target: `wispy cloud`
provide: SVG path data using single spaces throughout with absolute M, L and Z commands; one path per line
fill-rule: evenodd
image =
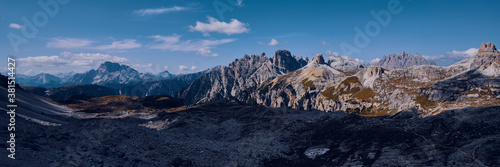
M 184 41 L 180 40 L 181 36 L 176 34 L 174 34 L 169 36 L 165 36 L 159 35 L 153 36 L 150 38 L 154 38 L 158 43 L 150 46 L 149 48 L 154 49 L 158 49 L 174 51 L 196 51 L 198 55 L 207 56 L 218 56 L 218 54 L 214 53 L 213 53 L 208 49 L 210 49 L 218 45 L 219 45 L 235 41 L 238 39 L 231 39 L 209 40 L 195 40 L 197 41 L 189 40 Z
M 144 64 L 136 64 L 132 65 L 133 67 L 140 68 L 148 68 L 153 66 L 153 64 L 151 63 L 146 64 L 142 65 Z
M 91 45 L 97 42 L 88 39 L 70 38 L 57 37 L 55 38 L 50 39 L 46 46 L 48 48 L 72 49 L 81 48 L 88 49 L 109 50 L 114 49 L 118 50 L 129 49 L 138 48 L 142 46 L 143 45 L 139 43 L 134 39 L 127 39 L 119 41 L 115 41 L 108 45 L 103 45 L 93 46 Z
M 186 70 L 189 68 L 190 67 L 188 67 L 184 65 L 180 65 L 179 68 L 181 71 Z
M 237 0 L 236 5 L 240 7 L 244 6 L 243 5 L 243 0 Z
M 322 42 L 321 40 L 321 44 L 325 46 L 329 45 L 329 43 L 323 40 Z
M 446 54 L 439 55 L 437 56 L 433 56 L 423 55 L 423 56 L 426 60 L 437 61 L 435 60 L 446 61 L 455 61 L 470 58 L 474 57 L 478 52 L 479 49 L 477 48 L 469 48 L 469 49 L 462 51 L 452 50 L 454 51 L 447 51 Z
M 215 18 L 208 16 L 208 23 L 204 23 L 199 21 L 197 21 L 195 26 L 189 26 L 191 32 L 192 31 L 197 31 L 202 32 L 204 36 L 209 36 L 210 34 L 208 33 L 213 32 L 223 33 L 228 35 L 244 33 L 248 33 L 249 29 L 247 28 L 248 24 L 244 23 L 241 22 L 235 19 L 231 19 L 231 22 L 227 23 L 228 22 L 222 22 Z
M 65 60 L 61 58 L 58 56 L 39 56 L 37 57 L 32 57 L 22 58 L 18 58 L 18 62 L 19 62 L 21 66 L 28 67 L 32 67 L 51 66 L 59 66 L 69 64 L 70 62 L 69 60 Z
M 140 16 L 156 15 L 173 12 L 177 12 L 186 10 L 190 9 L 188 7 L 184 7 L 174 6 L 175 7 L 166 8 L 164 7 L 160 8 L 142 9 L 133 11 L 133 13 L 134 13 Z
M 179 71 L 194 71 L 198 69 L 198 67 L 194 66 L 189 67 L 184 65 L 180 65 L 179 67 Z
M 47 43 L 46 47 L 51 48 L 61 48 L 65 49 L 76 48 L 81 48 L 88 47 L 91 43 L 92 45 L 93 41 L 85 39 L 72 38 L 68 38 L 56 37 L 57 38 L 53 38 Z
M 214 57 L 219 56 L 218 54 L 214 53 L 211 52 L 211 50 L 205 49 L 199 49 L 197 52 L 198 56 L 199 55 L 210 57 Z
M 328 50 L 324 52 L 324 55 L 327 56 L 332 56 L 337 57 L 340 55 L 338 54 L 340 53 L 336 52 L 330 50 Z
M 274 38 L 272 39 L 271 40 L 268 44 L 270 46 L 275 46 L 279 44 L 279 42 L 275 39 Z
M 9 26 L 11 28 L 17 29 L 21 29 L 24 27 L 20 25 L 15 23 L 10 23 Z
M 468 49 L 464 51 L 458 51 L 454 50 L 450 52 L 446 52 L 450 55 L 454 57 L 473 58 L 471 57 L 473 57 L 477 54 L 479 49 L 477 48 L 472 48 Z
M 371 64 L 375 64 L 379 62 L 381 60 L 378 58 L 376 58 L 368 62 Z
M 131 62 L 127 59 L 122 57 L 112 56 L 108 54 L 96 53 L 79 53 L 63 52 L 58 55 L 48 56 L 40 56 L 23 58 L 19 58 L 18 60 L 21 66 L 28 66 L 26 67 L 34 66 L 32 67 L 55 66 L 93 66 L 99 64 L 103 62 L 108 61 L 119 63 L 127 63 Z
M 130 49 L 142 47 L 140 43 L 136 43 L 136 40 L 134 39 L 126 39 L 122 41 L 116 41 L 109 45 L 101 45 L 94 48 L 97 49 L 104 49 L 102 50 L 111 49 Z

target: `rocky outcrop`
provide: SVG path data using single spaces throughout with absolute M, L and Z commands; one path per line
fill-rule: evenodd
M 283 74 L 293 71 L 294 71 L 302 67 L 307 64 L 305 60 L 300 58 L 297 58 L 291 54 L 291 52 L 287 50 L 279 50 L 277 51 L 276 51 L 274 56 L 271 60 L 277 71 L 281 72 Z
M 467 99 L 468 97 L 487 98 L 493 98 L 495 102 L 500 96 L 500 54 L 492 43 L 483 43 L 480 48 L 477 55 L 473 58 L 470 66 L 470 70 L 447 79 L 437 82 L 428 89 L 424 90 L 423 93 L 429 96 L 431 100 L 443 102 L 450 101 L 458 101 L 462 99 Z M 486 100 L 483 102 L 479 102 L 476 104 L 480 104 L 490 100 Z
M 317 54 L 314 59 L 314 61 L 318 64 L 326 64 L 325 60 L 324 59 L 322 54 Z
M 424 57 L 417 53 L 417 54 L 413 55 L 403 52 L 402 53 L 389 55 L 390 56 L 385 56 L 377 63 L 375 65 L 382 67 L 386 69 L 403 69 L 411 67 L 417 65 L 436 65 L 435 62 L 425 60 Z
M 343 70 L 341 71 L 346 71 L 355 73 L 365 68 L 359 60 L 356 60 L 346 56 L 337 57 L 331 56 L 329 58 L 328 56 L 327 64 L 336 69 Z
M 345 74 L 327 65 L 322 55 L 318 54 L 315 58 L 310 61 L 307 65 L 297 70 L 278 77 L 270 81 L 262 83 L 256 87 L 248 89 L 238 94 L 237 98 L 242 101 L 259 104 L 270 107 L 288 107 L 296 109 L 310 110 L 333 111 L 340 109 L 340 106 L 327 100 L 323 100 L 322 91 L 337 84 L 344 79 Z
M 494 44 L 490 42 L 486 43 L 482 43 L 478 51 L 478 54 L 487 53 L 499 53 L 499 52 L 496 48 Z
M 471 68 L 477 68 L 483 66 L 487 67 L 493 64 L 494 63 L 500 64 L 500 54 L 498 50 L 496 48 L 494 44 L 490 43 L 484 44 L 486 43 L 482 43 L 477 55 L 473 58 L 473 63 L 471 64 Z

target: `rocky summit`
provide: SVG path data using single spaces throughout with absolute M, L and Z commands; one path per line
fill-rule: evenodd
M 493 64 L 500 64 L 500 54 L 498 50 L 496 48 L 494 44 L 490 43 L 482 43 L 479 50 L 478 49 L 478 53 L 473 59 L 473 63 L 471 64 L 471 68 L 477 68 L 483 66 L 489 66 Z
M 298 59 L 288 51 L 284 50 L 278 50 L 275 54 L 273 58 L 267 58 L 264 53 L 260 55 L 254 55 L 250 56 L 246 55 L 241 59 L 237 59 L 228 65 L 204 74 L 195 80 L 189 85 L 181 90 L 176 95 L 176 97 L 184 99 L 186 104 L 194 104 L 204 102 L 208 102 L 220 100 L 235 96 L 245 89 L 256 86 L 272 79 L 277 76 L 282 75 L 289 71 L 293 71 L 305 65 L 303 59 Z
M 490 42 L 486 43 L 482 43 L 478 51 L 478 54 L 487 53 L 499 53 L 499 52 L 496 48 L 494 44 Z
M 306 60 L 301 58 L 297 58 L 291 54 L 291 52 L 287 50 L 280 50 L 276 51 L 274 56 L 271 60 L 276 69 L 283 74 L 296 70 L 307 64 Z
M 417 65 L 436 65 L 435 62 L 425 60 L 424 57 L 419 54 L 412 55 L 408 53 L 403 52 L 398 54 L 393 54 L 386 56 L 385 56 L 378 62 L 375 65 L 382 67 L 386 69 L 403 69 L 411 67 Z

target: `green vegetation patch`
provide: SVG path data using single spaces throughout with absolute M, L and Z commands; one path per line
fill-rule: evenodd
M 302 84 L 304 89 L 307 90 L 311 87 L 313 86 L 313 81 L 307 80 L 309 79 L 305 79 L 301 81 L 301 85 Z

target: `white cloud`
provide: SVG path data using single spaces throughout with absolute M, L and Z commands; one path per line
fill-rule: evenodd
M 33 71 L 33 69 L 29 69 L 22 74 L 26 75 L 30 75 Z
M 168 66 L 164 66 L 163 68 L 164 70 L 168 70 L 170 68 Z
M 189 67 L 184 65 L 180 65 L 179 67 L 179 71 L 194 71 L 198 69 L 198 67 L 194 66 Z
M 242 7 L 243 5 L 242 1 L 243 3 L 243 0 L 237 0 L 236 4 L 237 6 Z
M 432 61 L 442 59 L 446 57 L 443 55 L 436 56 L 432 56 L 422 55 L 424 58 L 425 59 L 429 61 Z
M 268 44 L 268 45 L 273 46 L 277 45 L 280 43 L 275 39 L 274 38 L 272 39 L 271 40 Z
M 22 66 L 33 66 L 37 67 L 46 66 L 62 66 L 66 65 L 71 66 L 93 66 L 97 64 L 100 64 L 106 61 L 109 61 L 123 64 L 131 62 L 128 59 L 120 57 L 108 55 L 109 54 L 93 53 L 79 53 L 63 52 L 59 55 L 47 56 L 42 56 L 22 58 L 18 59 Z
M 22 67 L 23 66 L 28 67 L 33 66 L 37 67 L 46 66 L 59 66 L 69 64 L 70 62 L 69 60 L 65 60 L 61 58 L 58 56 L 37 56 L 39 57 L 35 57 L 19 58 L 18 61 Z
M 190 9 L 186 7 L 182 7 L 174 6 L 175 7 L 165 8 L 165 7 L 153 9 L 148 9 L 134 10 L 136 11 L 132 12 L 141 16 L 154 15 L 164 14 L 162 13 L 176 12 L 185 10 Z
M 110 54 L 94 53 L 74 53 L 63 52 L 64 54 L 68 54 L 71 56 L 67 56 L 72 60 L 72 64 L 70 65 L 79 66 L 93 66 L 97 64 L 101 64 L 102 62 L 109 61 L 122 64 L 128 63 L 130 62 L 128 59 L 120 57 L 114 56 L 108 55 Z
M 477 48 L 472 48 L 468 49 L 464 51 L 458 51 L 454 50 L 450 52 L 448 50 L 447 55 L 448 53 L 451 57 L 464 58 L 471 58 L 475 56 L 477 54 L 479 49 Z
M 188 67 L 183 65 L 180 65 L 179 68 L 181 71 L 186 70 L 190 67 Z
M 327 46 L 325 45 L 329 45 L 329 43 L 327 43 L 327 42 L 323 40 L 322 42 L 321 40 L 321 44 Z
M 376 58 L 368 62 L 371 64 L 375 64 L 379 62 L 381 60 L 378 58 Z
M 136 40 L 134 39 L 126 39 L 122 41 L 116 41 L 109 45 L 103 45 L 95 47 L 95 49 L 100 49 L 104 50 L 109 49 L 130 49 L 142 47 L 140 43 L 136 43 Z
M 231 22 L 228 23 L 219 21 L 215 18 L 208 16 L 208 23 L 204 23 L 199 21 L 197 21 L 195 26 L 189 26 L 191 32 L 192 31 L 197 31 L 202 32 L 204 36 L 210 36 L 209 32 L 213 32 L 224 33 L 228 35 L 235 34 L 245 33 L 249 32 L 249 29 L 245 27 L 249 25 L 245 23 L 243 23 L 235 19 L 231 19 Z
M 359 62 L 363 64 L 364 62 L 364 60 L 361 60 L 357 58 L 355 59 L 354 60 Z
M 138 64 L 132 65 L 133 67 L 140 68 L 148 68 L 153 66 L 153 64 L 149 63 L 144 65 L 142 64 Z
M 205 49 L 199 49 L 197 52 L 198 55 L 210 57 L 214 57 L 219 56 L 218 54 L 214 53 L 211 52 L 211 50 Z
M 153 38 L 158 42 L 161 42 L 150 46 L 151 49 L 160 49 L 174 51 L 194 51 L 207 50 L 219 45 L 231 42 L 236 41 L 236 39 L 232 39 L 210 40 L 200 40 L 194 41 L 190 40 L 182 41 L 180 40 L 181 36 L 176 34 L 174 34 L 170 36 L 164 36 L 158 35 L 150 37 Z
M 87 47 L 94 42 L 89 40 L 83 39 L 73 38 L 69 38 L 55 37 L 57 38 L 53 38 L 47 43 L 46 47 L 51 48 L 62 48 L 66 49 L 73 48 L 82 48 Z
M 339 55 L 339 53 L 338 52 L 334 52 L 330 50 L 328 50 L 324 52 L 324 55 L 327 56 L 331 56 L 338 57 Z
M 470 48 L 464 51 L 459 51 L 455 50 L 451 51 L 447 51 L 446 54 L 439 55 L 437 56 L 433 56 L 423 55 L 423 57 L 427 60 L 434 61 L 438 60 L 443 61 L 458 61 L 464 59 L 471 58 L 477 55 L 479 49 L 477 48 Z
M 15 23 L 10 23 L 9 26 L 11 28 L 17 29 L 21 29 L 24 27 L 20 25 Z

